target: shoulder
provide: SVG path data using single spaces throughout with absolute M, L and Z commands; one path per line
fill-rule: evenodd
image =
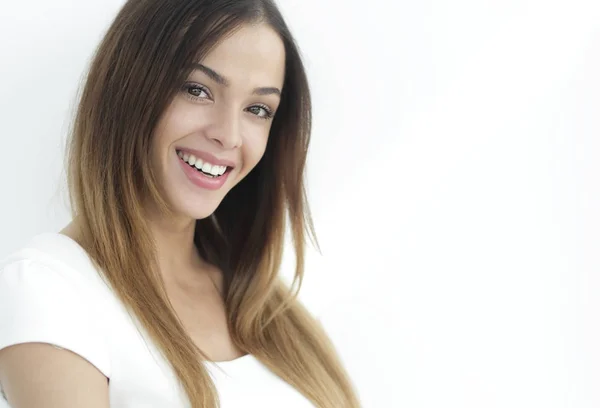
M 82 279 L 89 280 L 94 278 L 98 273 L 86 251 L 75 241 L 67 236 L 59 233 L 42 233 L 32 237 L 28 242 L 16 251 L 1 259 L 0 260 L 0 272 L 10 267 L 15 264 L 28 264 L 42 266 L 60 271 L 66 275 L 70 275 L 74 279 Z
M 17 250 L 0 260 L 0 283 L 9 280 L 19 279 L 22 285 L 28 284 L 38 286 L 44 284 L 50 289 L 58 285 L 67 285 L 92 299 L 113 297 L 110 286 L 87 253 L 77 242 L 65 235 L 58 233 L 42 233 L 32 237 L 27 243 Z
M 51 233 L 36 235 L 24 246 L 0 261 L 0 350 L 12 345 L 34 342 L 48 343 L 71 351 L 87 359 L 108 377 L 110 370 L 110 364 L 103 325 L 99 313 L 98 303 L 106 293 L 106 286 L 83 249 L 74 241 L 63 235 Z

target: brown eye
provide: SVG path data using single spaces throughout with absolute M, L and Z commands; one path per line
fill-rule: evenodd
M 265 105 L 260 104 L 262 105 L 255 105 L 247 109 L 250 111 L 255 115 L 260 118 L 263 119 L 269 119 L 273 117 L 273 112 Z
M 187 83 L 183 85 L 182 90 L 185 94 L 185 96 L 193 100 L 200 100 L 210 98 L 210 95 L 207 88 L 198 84 Z

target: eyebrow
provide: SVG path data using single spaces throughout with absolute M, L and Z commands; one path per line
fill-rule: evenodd
M 214 81 L 221 85 L 228 87 L 230 86 L 230 81 L 212 69 L 200 63 L 196 63 L 192 65 L 193 69 L 202 71 Z M 251 92 L 255 95 L 269 95 L 274 94 L 281 97 L 281 90 L 275 87 L 257 87 Z

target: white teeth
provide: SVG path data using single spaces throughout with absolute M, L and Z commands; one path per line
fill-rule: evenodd
M 193 155 L 184 152 L 178 151 L 177 154 L 178 156 L 190 165 L 203 172 L 215 176 L 220 176 L 224 174 L 227 170 L 227 166 L 214 165 L 210 163 L 205 162 L 201 159 L 197 158 Z
M 202 167 L 202 171 L 206 173 L 211 173 L 212 167 L 212 165 L 208 163 L 204 163 L 204 165 Z

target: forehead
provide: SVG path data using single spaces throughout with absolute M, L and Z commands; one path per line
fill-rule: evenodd
M 285 71 L 285 50 L 283 42 L 277 33 L 268 25 L 262 23 L 255 25 L 245 25 L 236 30 L 233 34 L 225 38 L 210 51 L 201 62 L 228 79 L 232 86 L 276 86 L 281 88 L 283 84 Z

